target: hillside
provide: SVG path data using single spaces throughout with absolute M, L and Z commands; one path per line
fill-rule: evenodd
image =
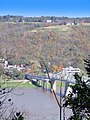
M 15 63 L 25 62 L 29 63 L 32 59 L 33 60 L 39 61 L 42 56 L 47 63 L 50 62 L 57 65 L 60 63 L 62 63 L 64 67 L 71 65 L 74 67 L 78 67 L 83 68 L 83 60 L 86 56 L 90 54 L 90 26 L 88 25 L 69 26 L 63 25 L 58 25 L 46 26 L 45 23 L 7 23 L 1 22 L 0 25 L 0 45 L 2 53 L 2 56 L 12 62 L 12 61 Z

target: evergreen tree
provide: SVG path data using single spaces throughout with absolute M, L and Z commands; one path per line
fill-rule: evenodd
M 72 88 L 72 92 L 69 93 L 71 94 L 68 94 L 67 98 L 66 96 L 64 107 L 70 107 L 68 108 L 72 109 L 73 115 L 68 119 L 71 120 L 90 120 L 90 77 L 89 79 L 90 75 L 90 58 L 86 60 L 84 60 L 85 62 L 85 68 L 87 72 L 88 76 L 88 80 L 86 81 L 82 79 L 82 76 L 80 76 L 77 74 L 75 74 L 75 78 L 76 82 L 74 86 L 69 86 Z

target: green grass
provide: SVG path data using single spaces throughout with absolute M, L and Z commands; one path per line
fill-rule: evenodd
M 61 82 L 57 81 L 56 82 L 56 87 L 60 87 L 61 86 Z M 62 87 L 66 86 L 65 85 L 65 82 L 62 82 Z M 49 82 L 47 83 L 49 88 L 51 87 L 49 86 L 51 86 Z M 40 81 L 41 82 L 41 86 L 43 86 L 43 81 Z M 40 85 L 39 81 L 38 83 L 38 85 Z M 46 85 L 46 82 L 45 83 Z
M 25 83 L 21 82 L 0 82 L 0 87 L 3 88 L 30 88 L 35 86 L 33 85 L 28 82 Z
M 27 83 L 22 82 L 8 81 L 6 82 L 0 82 L 0 88 L 30 88 L 35 87 L 32 83 L 26 82 Z M 57 81 L 56 82 L 56 87 L 60 87 L 61 86 L 61 82 Z M 62 87 L 66 86 L 65 85 L 65 82 L 62 82 Z M 49 82 L 48 83 L 48 88 L 50 88 L 50 86 L 51 86 Z M 41 86 L 43 86 L 43 82 L 41 80 Z M 39 81 L 38 84 L 39 86 Z M 46 87 L 46 82 L 45 85 Z
M 64 87 L 65 85 L 65 81 L 64 83 L 63 81 L 61 86 L 61 82 L 58 82 L 57 80 L 56 85 L 57 87 L 61 87 L 60 86 Z

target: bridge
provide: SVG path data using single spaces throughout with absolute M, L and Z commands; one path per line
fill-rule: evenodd
M 53 74 L 52 76 L 46 75 L 48 76 L 37 76 L 29 74 L 27 74 L 26 73 L 25 78 L 31 81 L 36 81 L 34 82 L 39 83 L 40 87 L 41 85 L 43 89 L 48 89 L 48 83 L 50 83 L 49 90 L 50 88 L 50 90 L 53 94 L 60 109 L 60 120 L 62 119 L 62 114 L 64 117 L 64 115 L 66 111 L 65 112 L 65 107 L 62 107 L 62 101 L 63 103 L 62 98 L 68 95 L 71 90 L 72 92 L 72 90 L 69 86 L 69 84 L 75 84 L 75 80 L 73 81 L 70 80 L 73 79 L 69 77 L 71 76 L 62 76 L 61 73 L 59 74 Z M 60 86 L 59 91 L 60 92 L 58 97 L 57 95 L 56 90 L 57 89 L 56 86 L 57 88 L 56 81 L 59 81 L 60 82 Z M 62 94 L 63 90 L 62 92 L 62 82 L 65 82 L 64 90 L 64 94 Z M 41 84 L 42 83 L 44 84 Z
M 52 74 L 52 76 L 51 77 L 47 76 L 38 76 L 30 74 L 26 74 L 25 77 L 25 79 L 29 79 L 28 80 L 36 83 L 37 84 L 38 82 L 38 85 L 42 86 L 43 89 L 50 89 L 51 92 L 54 90 L 56 94 L 57 85 L 56 84 L 57 80 L 59 82 L 64 82 L 65 84 L 65 86 L 64 89 L 65 87 L 64 91 L 64 95 L 66 95 L 66 92 L 68 88 L 69 84 L 75 84 L 75 80 L 72 81 L 68 79 L 70 79 L 70 76 L 67 76 L 65 79 L 65 76 L 60 75 L 62 74 Z

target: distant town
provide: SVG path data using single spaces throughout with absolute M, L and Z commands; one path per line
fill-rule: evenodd
M 34 63 L 32 65 L 28 65 L 28 66 L 24 64 L 10 65 L 7 60 L 1 59 L 2 62 L 0 64 L 5 70 L 5 71 L 4 73 L 8 76 L 12 78 L 10 79 L 17 79 L 15 80 L 19 79 L 19 77 L 18 73 L 21 72 L 19 73 L 24 73 L 24 76 L 20 79 L 25 79 L 25 78 L 29 80 L 31 79 L 29 77 L 25 77 L 26 74 L 31 75 L 41 76 L 45 76 L 48 77 L 46 69 L 44 67 L 42 68 L 39 64 L 39 68 L 37 68 L 37 70 L 33 68 L 36 67 Z M 61 79 L 61 75 L 63 79 L 63 80 L 67 80 L 67 78 L 70 82 L 72 82 L 70 81 L 75 82 L 74 76 L 72 76 L 76 73 L 80 73 L 83 72 L 79 69 L 81 68 L 74 68 L 71 66 L 69 66 L 65 68 L 63 68 L 61 64 L 59 66 L 51 65 L 48 64 L 48 70 L 49 76 L 50 78 Z M 16 69 L 17 71 L 17 72 L 15 71 Z
M 3 22 L 42 22 L 53 23 L 57 23 L 63 25 L 64 23 L 64 25 L 68 24 L 69 26 L 69 24 L 74 25 L 86 23 L 90 23 L 90 17 L 73 18 L 65 17 L 63 15 L 63 17 L 49 16 L 34 17 L 27 17 L 21 16 L 7 15 L 3 15 L 5 16 L 0 16 L 0 21 Z

